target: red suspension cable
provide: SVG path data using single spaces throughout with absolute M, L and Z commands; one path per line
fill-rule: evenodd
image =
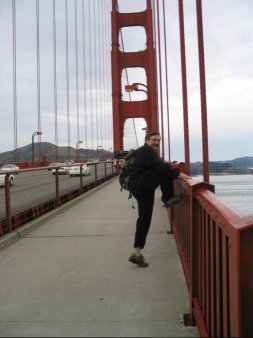
M 163 159 L 164 157 L 164 132 L 163 113 L 163 94 L 162 75 L 162 63 L 161 52 L 160 33 L 160 21 L 159 4 L 159 0 L 156 1 L 157 7 L 157 11 L 156 15 L 157 21 L 157 25 L 158 43 L 158 56 L 159 70 L 158 74 L 160 86 L 160 100 L 161 118 L 161 124 L 162 136 L 161 153 Z
M 165 62 L 165 72 L 166 82 L 165 86 L 166 94 L 166 101 L 167 117 L 168 143 L 168 160 L 171 161 L 171 157 L 170 140 L 170 123 L 169 104 L 169 98 L 168 79 L 168 71 L 167 52 L 167 40 L 166 27 L 165 8 L 165 1 L 163 0 L 163 26 L 164 36 Z
M 185 170 L 187 174 L 190 174 L 190 165 L 189 144 L 189 138 L 188 117 L 188 106 L 187 85 L 186 65 L 185 48 L 185 44 L 184 23 L 183 0 L 178 0 L 179 14 L 179 23 L 180 35 L 181 57 L 181 63 L 182 85 L 183 105 L 184 127 L 184 138 L 185 160 Z

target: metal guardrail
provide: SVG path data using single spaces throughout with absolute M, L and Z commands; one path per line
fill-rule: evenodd
M 55 192 L 54 197 L 49 200 L 39 204 L 31 205 L 22 210 L 15 212 L 12 205 L 12 190 L 9 183 L 9 176 L 14 172 L 4 172 L 5 176 L 5 217 L 0 220 L 0 237 L 36 218 L 60 206 L 78 196 L 114 177 L 118 174 L 117 169 L 113 162 L 101 162 L 97 163 L 92 163 L 88 165 L 94 167 L 94 175 L 92 175 L 93 179 L 84 185 L 83 175 L 80 176 L 79 186 L 68 190 L 67 192 L 61 192 L 60 186 L 61 184 L 58 171 L 60 167 L 52 167 L 49 169 L 56 169 L 56 172 L 54 176 L 55 185 Z M 18 174 L 29 172 L 32 174 L 39 171 L 47 171 L 50 167 L 41 167 L 37 168 L 20 169 Z M 100 169 L 98 175 L 98 167 L 103 165 L 103 170 Z M 77 165 L 80 165 L 80 173 L 82 167 L 85 163 Z M 68 165 L 64 165 L 66 168 Z
M 176 239 L 189 291 L 189 314 L 185 316 L 189 325 L 197 324 L 201 337 L 252 337 L 253 332 L 253 214 L 243 216 L 231 208 L 220 198 L 214 194 L 214 186 L 207 183 L 190 181 L 175 183 L 175 191 L 182 193 L 183 198 L 181 206 L 175 206 L 169 215 L 171 219 L 172 229 Z

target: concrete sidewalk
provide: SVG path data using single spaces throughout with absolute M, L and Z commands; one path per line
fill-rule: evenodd
M 189 311 L 188 292 L 179 256 L 173 235 L 168 235 L 169 226 L 166 211 L 160 200 L 160 190 L 156 191 L 156 201 L 152 223 L 145 250 L 144 255 L 149 264 L 148 268 L 140 268 L 127 261 L 131 253 L 137 215 L 137 202 L 133 210 L 127 192 L 119 192 L 118 178 L 80 197 L 73 202 L 60 208 L 47 216 L 33 222 L 19 231 L 15 237 L 22 237 L 0 251 L 0 337 L 199 337 L 197 327 L 185 327 L 179 316 Z

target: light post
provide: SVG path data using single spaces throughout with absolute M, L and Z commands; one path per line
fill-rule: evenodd
M 98 149 L 103 147 L 101 146 L 103 145 L 98 145 L 97 148 L 97 158 L 99 159 L 98 153 Z
M 84 142 L 80 140 L 79 139 L 76 143 L 76 160 L 78 163 L 79 157 L 79 145 Z
M 32 136 L 32 162 L 34 162 L 34 137 L 37 135 L 42 135 L 42 132 L 41 131 L 37 131 L 33 133 Z

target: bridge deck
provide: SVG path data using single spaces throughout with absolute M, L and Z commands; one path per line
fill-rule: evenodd
M 116 179 L 77 199 L 73 202 L 44 217 L 41 226 L 37 227 L 38 220 L 24 227 L 19 232 L 22 238 L 0 250 L 0 337 L 103 337 L 198 337 L 197 327 L 186 327 L 180 320 L 181 315 L 188 312 L 188 299 L 187 288 L 174 238 L 166 233 L 169 228 L 166 212 L 160 201 L 160 190 L 156 191 L 156 203 L 150 232 L 144 254 L 150 265 L 146 268 L 140 268 L 127 261 L 131 253 L 137 213 L 137 209 L 132 209 L 126 192 L 121 193 Z M 6 238 L 2 242 L 3 246 Z

